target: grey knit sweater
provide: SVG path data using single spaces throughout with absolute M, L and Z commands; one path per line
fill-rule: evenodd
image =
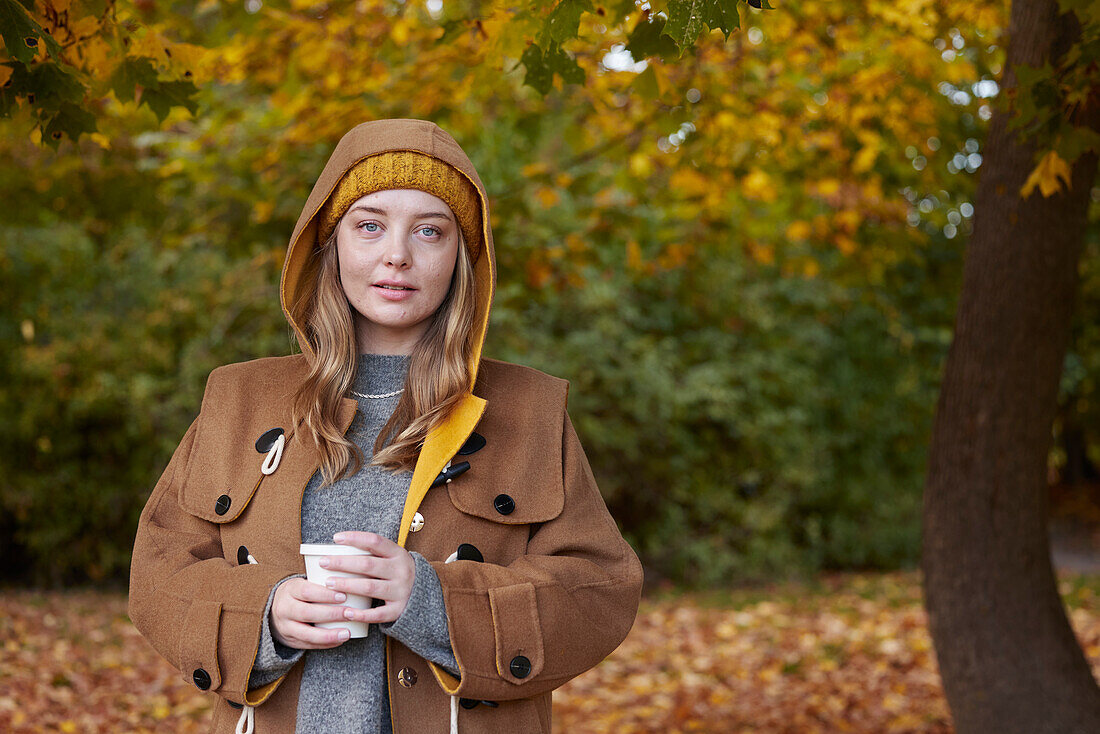
M 441 586 L 435 571 L 423 556 L 414 551 L 415 579 L 407 607 L 396 621 L 370 625 L 367 637 L 351 639 L 332 649 L 298 650 L 284 646 L 271 636 L 270 609 L 277 585 L 272 589 L 264 616 L 259 649 L 249 680 L 249 689 L 257 688 L 279 677 L 305 655 L 298 702 L 296 733 L 325 731 L 337 734 L 392 734 L 386 676 L 384 634 L 394 637 L 419 655 L 459 675 L 451 646 Z M 333 534 L 347 529 L 375 532 L 396 542 L 412 472 L 391 473 L 372 466 L 364 466 L 355 474 L 322 489 L 320 469 L 313 475 L 304 492 L 302 504 L 302 543 L 331 543 Z M 354 391 L 365 394 L 385 394 L 403 387 L 409 359 L 406 355 L 360 354 Z M 357 398 L 360 407 L 347 433 L 370 461 L 376 436 L 396 406 L 400 396 L 385 398 Z

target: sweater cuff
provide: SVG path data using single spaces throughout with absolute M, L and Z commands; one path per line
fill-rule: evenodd
M 293 578 L 304 578 L 304 574 L 296 574 L 285 578 L 276 583 L 270 592 L 264 612 L 258 650 L 249 678 L 248 686 L 250 690 L 261 687 L 283 676 L 304 654 L 304 650 L 288 647 L 276 640 L 271 633 L 270 619 L 271 609 L 275 592 L 282 583 Z
M 398 640 L 411 650 L 425 659 L 440 665 L 453 675 L 458 676 L 458 667 L 450 642 L 448 623 L 441 584 L 433 567 L 421 554 L 415 551 L 409 551 L 415 562 L 415 575 L 409 600 L 401 615 L 396 620 L 376 624 L 378 628 L 385 634 Z

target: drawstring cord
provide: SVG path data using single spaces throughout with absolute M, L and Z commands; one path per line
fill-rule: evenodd
M 241 715 L 236 725 L 235 734 L 254 734 L 254 707 L 245 703 L 243 707 Z M 258 564 L 258 562 L 252 554 L 248 554 L 247 559 L 249 564 Z M 283 436 L 280 436 L 277 442 L 280 455 Z M 277 465 L 278 459 L 275 460 Z
M 235 734 L 253 734 L 254 728 L 254 707 L 250 706 L 246 704 L 242 710 L 242 714 L 237 723 Z
M 458 697 L 453 695 L 450 698 L 450 711 L 451 715 L 450 722 L 450 734 L 458 734 Z M 450 563 L 457 560 L 458 555 L 457 550 L 446 559 L 445 563 Z
M 280 463 L 286 441 L 286 434 L 281 432 L 268 451 L 261 467 L 262 475 L 270 475 L 275 471 Z M 235 729 L 235 734 L 254 734 L 254 707 L 244 702 L 241 715 Z M 249 564 L 259 564 L 253 554 L 248 554 L 247 559 Z

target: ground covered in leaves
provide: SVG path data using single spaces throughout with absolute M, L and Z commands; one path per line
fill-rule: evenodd
M 664 593 L 645 598 L 633 629 L 624 644 L 602 664 L 555 692 L 555 732 L 722 732 L 951 732 L 915 573 L 828 576 L 813 584 L 691 595 Z M 65 593 L 5 590 L 0 601 L 0 732 L 205 732 L 211 702 L 160 658 L 128 622 L 124 594 L 85 591 Z M 1100 576 L 1061 575 L 1060 588 L 1079 640 L 1100 679 Z

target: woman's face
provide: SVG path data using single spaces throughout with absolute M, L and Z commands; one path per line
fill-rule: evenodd
M 359 351 L 386 354 L 409 354 L 447 294 L 457 258 L 458 226 L 453 213 L 442 199 L 423 191 L 411 189 L 392 189 L 375 192 L 360 198 L 352 204 L 337 225 L 337 242 L 340 277 L 343 289 L 353 309 Z

